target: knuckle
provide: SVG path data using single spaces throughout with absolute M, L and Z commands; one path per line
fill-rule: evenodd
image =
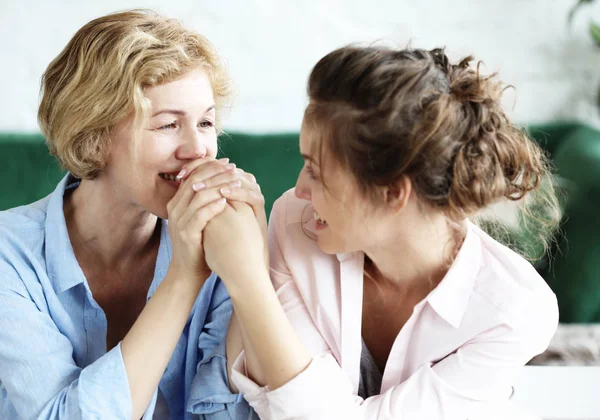
M 186 239 L 187 238 L 187 234 L 186 230 L 185 230 L 182 222 L 178 222 L 180 223 L 176 223 L 176 227 L 179 233 L 179 235 L 182 239 Z
M 259 192 L 256 192 L 253 194 L 257 202 L 262 203 L 266 202 L 265 201 L 264 195 Z

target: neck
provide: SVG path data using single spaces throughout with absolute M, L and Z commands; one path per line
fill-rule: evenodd
M 419 217 L 411 218 L 409 234 L 391 235 L 393 239 L 364 251 L 370 261 L 370 273 L 380 285 L 407 292 L 418 291 L 426 294 L 435 288 L 444 277 L 456 252 L 457 238 L 457 230 L 450 226 L 446 218 L 442 214 L 429 217 Z
M 64 205 L 64 212 L 69 235 L 74 247 L 94 257 L 96 263 L 108 267 L 115 267 L 134 260 L 147 252 L 155 246 L 160 236 L 160 228 L 157 224 L 157 217 L 133 203 L 119 198 L 117 192 L 101 180 L 82 180 L 80 185 L 70 194 L 65 194 Z

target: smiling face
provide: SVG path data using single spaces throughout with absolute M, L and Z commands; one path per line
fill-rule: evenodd
M 137 146 L 134 141 L 135 128 L 133 114 L 118 124 L 115 130 L 106 167 L 98 179 L 109 183 L 111 189 L 119 199 L 140 207 L 162 218 L 167 218 L 167 204 L 173 197 L 179 184 L 173 180 L 175 176 L 187 162 L 206 156 L 215 157 L 217 153 L 217 132 L 215 126 L 215 103 L 212 87 L 207 73 L 202 69 L 196 69 L 185 74 L 176 80 L 146 89 L 144 93 L 151 104 L 150 118 L 138 133 Z
M 314 128 L 310 128 L 304 123 L 301 130 L 300 139 L 300 152 L 306 161 L 300 173 L 296 184 L 295 193 L 298 198 L 311 201 L 315 212 L 316 228 L 319 247 L 328 254 L 362 251 L 375 247 L 388 240 L 393 231 L 389 225 L 391 219 L 390 213 L 385 211 L 384 207 L 376 204 L 361 192 L 355 179 L 349 172 L 325 153 L 321 156 L 325 161 L 319 162 L 319 146 L 316 142 L 319 136 L 314 136 Z

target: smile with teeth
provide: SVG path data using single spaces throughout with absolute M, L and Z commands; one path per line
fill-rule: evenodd
M 320 215 L 315 211 L 314 214 L 314 218 L 318 223 L 326 225 L 328 223 L 323 219 L 322 219 Z
M 159 176 L 164 179 L 169 181 L 173 181 L 179 183 L 181 183 L 181 180 L 177 179 L 175 174 L 166 174 L 163 173 L 159 174 Z

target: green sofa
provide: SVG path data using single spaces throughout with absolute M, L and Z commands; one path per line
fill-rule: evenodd
M 597 209 L 600 204 L 600 132 L 582 124 L 572 123 L 559 123 L 528 127 L 530 133 L 548 152 L 562 181 L 565 197 L 563 201 L 565 216 L 561 232 L 550 254 L 550 264 L 540 266 L 539 270 L 558 296 L 562 322 L 585 323 L 600 322 L 600 220 Z M 274 200 L 286 190 L 294 186 L 302 161 L 298 151 L 298 133 L 258 135 L 233 133 L 222 136 L 220 140 L 220 154 L 256 176 L 266 199 L 266 209 L 269 213 Z M 0 166 L 5 174 L 5 181 L 0 198 L 0 210 L 32 202 L 50 193 L 64 173 L 47 151 L 41 134 L 20 134 L 0 133 Z

